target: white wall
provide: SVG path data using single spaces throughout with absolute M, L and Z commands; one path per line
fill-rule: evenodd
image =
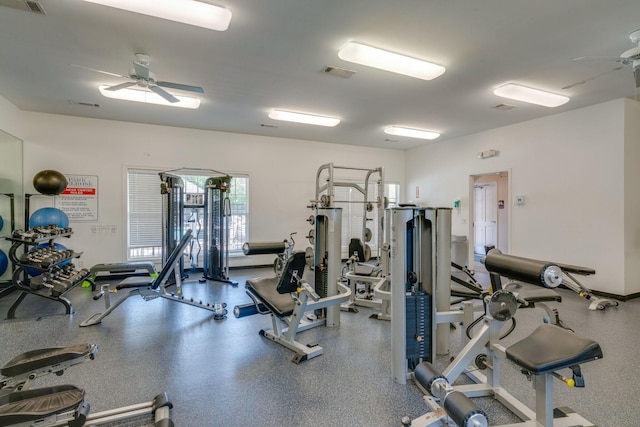
M 462 206 L 459 213 L 453 215 L 453 234 L 470 235 L 471 227 L 469 215 L 469 176 L 507 170 L 510 176 L 510 194 L 526 196 L 526 206 L 514 206 L 510 199 L 510 254 L 596 268 L 597 274 L 584 279 L 584 284 L 593 289 L 620 295 L 638 291 L 625 281 L 624 174 L 625 127 L 625 99 L 606 103 L 438 143 L 407 150 L 406 198 L 427 206 L 452 206 L 454 199 L 461 199 Z M 499 150 L 499 156 L 482 160 L 476 158 L 477 152 L 489 149 Z M 415 187 L 420 187 L 420 199 L 415 198 Z M 635 264 L 640 262 L 636 253 Z
M 640 293 L 640 193 L 639 189 L 640 183 L 640 102 L 625 99 L 625 144 L 624 159 L 625 181 L 624 193 L 625 201 L 624 209 L 625 225 L 624 233 L 625 237 L 624 255 L 625 261 L 625 280 L 627 287 L 627 293 Z
M 309 243 L 304 238 L 311 226 L 305 221 L 312 213 L 307 207 L 314 196 L 316 170 L 322 164 L 331 162 L 344 166 L 373 168 L 383 165 L 387 180 L 404 184 L 404 152 L 397 150 L 389 150 L 197 130 L 15 111 L 12 105 L 0 102 L 0 129 L 4 128 L 24 140 L 24 170 L 25 192 L 35 193 L 31 183 L 33 175 L 43 169 L 55 169 L 66 174 L 97 175 L 99 182 L 99 218 L 97 222 L 73 222 L 74 234 L 67 245 L 85 253 L 80 260 L 84 266 L 107 262 L 118 262 L 126 259 L 126 206 L 125 171 L 127 166 L 162 168 L 167 170 L 183 167 L 213 169 L 231 173 L 247 173 L 250 177 L 250 239 L 256 241 L 282 240 L 294 231 L 298 232 L 297 249 L 304 249 Z M 274 256 L 250 259 L 243 257 L 232 260 L 234 265 L 272 262 Z M 45 204 L 52 205 L 51 198 L 44 196 L 32 197 L 32 211 Z M 91 228 L 97 225 L 115 226 L 115 235 L 94 233 Z M 3 111 L 9 111 L 17 126 L 5 123 Z

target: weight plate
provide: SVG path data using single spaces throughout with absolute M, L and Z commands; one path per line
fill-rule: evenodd
M 510 319 L 515 313 L 517 309 L 517 300 L 512 292 L 501 290 L 493 293 L 488 304 L 488 310 L 490 315 L 495 319 L 499 321 L 505 321 Z

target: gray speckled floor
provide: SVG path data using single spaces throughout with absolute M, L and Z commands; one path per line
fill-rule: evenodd
M 94 412 L 148 400 L 162 391 L 167 391 L 173 403 L 172 418 L 177 426 L 399 426 L 402 416 L 417 417 L 426 411 L 420 392 L 413 384 L 399 385 L 390 378 L 390 322 L 369 319 L 374 309 L 360 308 L 360 313 L 341 313 L 341 327 L 313 329 L 299 334 L 299 341 L 320 343 L 325 350 L 323 355 L 298 365 L 291 362 L 292 352 L 259 336 L 258 331 L 271 325 L 269 316 L 252 316 L 236 320 L 231 313 L 233 306 L 249 301 L 243 285 L 246 278 L 270 273 L 266 270 L 239 270 L 231 272 L 232 278 L 241 284 L 236 287 L 215 282 L 197 283 L 198 273 L 191 274 L 195 282 L 185 285 L 184 294 L 210 302 L 225 301 L 231 314 L 224 320 L 214 320 L 208 311 L 162 299 L 145 302 L 141 297 L 132 297 L 96 327 L 80 328 L 79 323 L 103 308 L 103 301 L 92 301 L 90 289 L 78 287 L 67 294 L 73 303 L 76 313 L 68 317 L 60 304 L 29 295 L 17 312 L 17 319 L 6 320 L 6 312 L 18 293 L 0 299 L 0 365 L 20 353 L 36 348 L 85 342 L 98 343 L 100 350 L 96 359 L 69 369 L 63 377 L 51 376 L 40 378 L 35 385 L 73 384 L 84 389 Z M 640 412 L 636 404 L 638 368 L 637 357 L 640 352 L 640 300 L 630 301 L 604 311 L 589 311 L 587 302 L 567 290 L 560 290 L 564 300 L 558 307 L 564 322 L 578 333 L 596 339 L 604 350 L 604 359 L 583 365 L 587 388 L 571 390 L 556 381 L 556 405 L 571 407 L 598 426 L 630 426 L 639 424 Z M 506 388 L 531 407 L 534 401 L 533 389 L 516 367 L 507 365 L 502 376 Z M 541 310 L 519 310 L 517 330 L 504 340 L 506 345 L 529 334 L 541 321 Z M 517 420 L 489 398 L 482 398 L 477 403 L 489 413 L 493 425 Z M 452 331 L 452 355 L 438 357 L 436 365 L 442 369 L 459 348 L 459 331 Z

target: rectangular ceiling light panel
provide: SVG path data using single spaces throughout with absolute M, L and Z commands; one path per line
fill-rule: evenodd
M 333 127 L 340 123 L 340 119 L 332 117 L 322 116 L 304 113 L 302 113 L 273 109 L 268 115 L 271 119 L 285 121 L 322 126 Z
M 419 129 L 402 127 L 398 126 L 390 126 L 386 128 L 385 127 L 384 132 L 391 135 L 401 136 L 421 139 L 432 140 L 437 139 L 440 135 L 440 133 L 432 131 Z
M 230 10 L 210 4 L 191 0 L 83 0 L 89 2 L 142 14 L 159 18 L 218 31 L 224 31 L 228 29 L 232 15 Z
M 197 109 L 200 105 L 200 99 L 192 97 L 173 95 L 180 101 L 172 103 L 166 100 L 157 94 L 143 88 L 124 88 L 116 91 L 108 90 L 110 86 L 102 85 L 99 88 L 100 93 L 104 96 L 109 98 L 116 99 L 138 102 L 192 109 Z
M 384 50 L 355 42 L 350 42 L 338 52 L 338 57 L 344 60 L 368 66 L 425 80 L 431 80 L 439 76 L 445 72 L 445 67 L 425 61 Z
M 557 107 L 563 105 L 568 102 L 570 98 L 544 91 L 510 83 L 499 87 L 494 90 L 495 95 L 506 98 L 548 107 Z

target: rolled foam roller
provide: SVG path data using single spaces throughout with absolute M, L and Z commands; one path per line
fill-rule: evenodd
M 414 370 L 414 377 L 416 381 L 430 393 L 433 394 L 437 391 L 432 388 L 434 382 L 441 381 L 444 383 L 448 383 L 447 379 L 439 372 L 435 369 L 431 363 L 427 362 L 421 362 Z M 434 397 L 440 397 L 439 395 Z

